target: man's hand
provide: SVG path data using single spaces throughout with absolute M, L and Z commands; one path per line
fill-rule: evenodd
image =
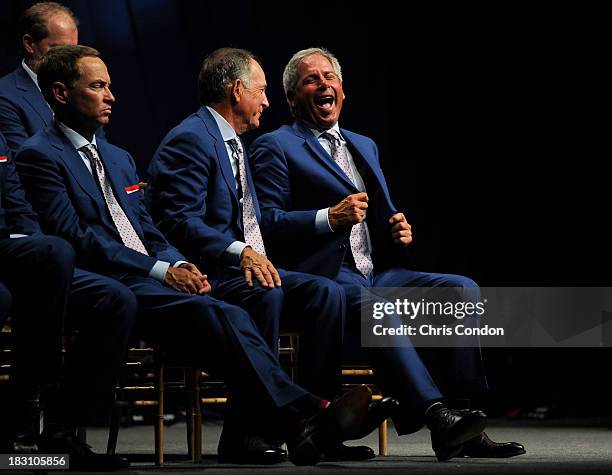
M 366 210 L 368 207 L 368 195 L 364 192 L 359 193 L 348 196 L 335 206 L 329 208 L 328 217 L 331 228 L 335 231 L 341 228 L 349 227 L 361 222 L 365 219 Z
M 195 276 L 199 277 L 203 276 L 200 271 L 195 265 L 191 263 L 186 262 L 181 264 L 177 267 L 181 268 L 186 269 L 192 272 Z
M 181 292 L 191 294 L 198 294 L 202 295 L 211 292 L 211 287 L 206 275 L 202 275 L 195 265 L 188 263 L 184 263 L 179 268 L 169 267 L 164 279 L 164 283 L 170 287 Z
M 198 277 L 204 286 L 204 293 L 206 294 L 212 292 L 212 288 L 207 278 L 207 275 L 201 273 L 199 269 L 192 263 L 183 263 L 179 265 L 179 268 L 183 268 L 188 270 L 192 272 L 196 277 Z
M 393 240 L 396 244 L 403 246 L 409 245 L 412 241 L 412 236 L 411 225 L 407 221 L 403 213 L 398 213 L 389 218 L 389 223 L 391 226 L 391 232 Z
M 255 277 L 263 287 L 267 287 L 271 288 L 281 286 L 281 280 L 277 270 L 271 262 L 265 257 L 255 251 L 250 247 L 245 247 L 240 256 L 240 266 L 243 271 L 246 283 L 249 287 L 253 287 L 253 277 Z

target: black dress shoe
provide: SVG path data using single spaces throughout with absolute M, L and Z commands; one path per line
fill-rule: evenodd
M 378 428 L 381 424 L 395 413 L 399 407 L 399 403 L 397 400 L 390 397 L 386 397 L 381 400 L 370 402 L 364 421 L 354 439 L 346 439 L 349 440 L 356 440 L 365 437 Z
M 233 435 L 228 435 L 224 429 L 221 435 L 218 447 L 218 457 L 220 463 L 271 465 L 281 463 L 287 461 L 287 452 L 282 449 L 267 442 L 260 436 L 251 434 L 247 434 L 239 436 Z
M 526 450 L 522 444 L 515 442 L 508 442 L 500 443 L 492 441 L 485 432 L 483 432 L 473 439 L 466 441 L 459 456 L 478 458 L 507 458 L 520 455 L 525 454 Z
M 432 447 L 439 461 L 447 460 L 460 454 L 465 442 L 479 435 L 484 429 L 486 422 L 486 415 L 481 411 L 476 410 L 464 411 L 452 410 L 441 404 L 432 410 L 432 413 L 427 416 L 427 425 L 431 431 L 431 435 Z
M 323 450 L 324 459 L 327 461 L 361 461 L 371 459 L 376 456 L 374 451 L 369 446 L 348 446 L 339 442 L 339 443 L 326 447 Z
M 18 426 L 15 437 L 11 444 L 11 448 L 12 452 L 25 454 L 30 453 L 36 453 L 39 451 L 37 443 L 40 434 L 41 416 L 42 413 L 39 400 L 37 399 L 31 399 L 19 404 L 20 408 L 17 411 L 18 415 Z
M 93 452 L 90 447 L 79 439 L 71 431 L 65 431 L 41 438 L 39 445 L 40 449 L 43 453 L 62 454 L 69 454 L 69 470 L 94 471 L 113 471 L 129 467 L 129 462 L 126 458 L 116 455 L 98 454 Z
M 331 449 L 339 442 L 357 437 L 366 415 L 372 392 L 365 386 L 359 386 L 346 393 L 332 403 L 325 409 L 307 420 L 302 431 L 293 439 L 288 442 L 290 460 L 296 465 L 314 465 L 320 461 L 322 453 L 327 449 Z
M 12 452 L 21 454 L 38 453 L 39 451 L 38 445 L 33 435 L 29 433 L 20 433 L 16 435 L 15 439 L 12 443 Z

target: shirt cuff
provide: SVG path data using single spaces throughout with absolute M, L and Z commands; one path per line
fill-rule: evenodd
M 315 222 L 315 229 L 317 234 L 324 234 L 334 232 L 330 225 L 328 216 L 329 212 L 329 208 L 325 208 L 327 209 L 322 209 L 318 210 L 316 215 Z
M 248 246 L 245 242 L 235 241 L 226 248 L 225 252 L 225 256 L 229 262 L 235 265 L 240 265 L 240 257 L 244 249 Z
M 170 266 L 170 263 L 162 261 L 157 261 L 149 272 L 149 276 L 163 283 L 165 279 L 165 276 Z
M 24 234 L 19 234 L 15 233 L 17 234 L 10 234 L 9 238 L 10 237 L 12 239 L 26 237 L 28 237 L 28 235 Z

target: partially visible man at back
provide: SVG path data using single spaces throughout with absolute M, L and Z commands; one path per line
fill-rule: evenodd
M 5 137 L 10 149 L 15 152 L 25 140 L 41 129 L 52 124 L 53 112 L 45 100 L 38 85 L 37 72 L 40 59 L 52 46 L 78 43 L 78 21 L 72 11 L 65 6 L 54 2 L 41 2 L 33 5 L 24 12 L 20 20 L 19 29 L 24 56 L 20 65 L 12 72 L 0 79 L 0 131 Z

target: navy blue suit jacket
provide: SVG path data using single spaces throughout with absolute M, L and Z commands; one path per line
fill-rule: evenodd
M 16 156 L 17 166 L 29 200 L 39 216 L 44 232 L 62 237 L 71 243 L 76 250 L 79 266 L 92 271 L 117 277 L 129 274 L 147 276 L 157 259 L 173 263 L 179 260 L 186 260 L 164 237 L 155 227 L 144 205 L 142 194 L 138 191 L 132 191 L 139 182 L 133 160 L 127 152 L 102 140 L 97 142 L 99 154 L 116 197 L 148 252 L 148 256 L 124 246 L 114 225 L 98 185 L 75 148 L 55 124 L 36 134 L 25 143 Z
M 202 263 L 206 268 L 206 260 L 214 260 L 208 267 L 219 263 L 226 248 L 236 240 L 244 241 L 236 184 L 226 147 L 217 124 L 211 114 L 204 106 L 188 117 L 166 135 L 157 150 L 149 168 L 150 183 L 147 192 L 148 203 L 155 222 L 168 238 L 174 244 L 192 259 Z M 254 186 L 250 173 L 247 168 L 248 185 L 254 198 L 256 214 L 261 223 L 261 218 Z
M 53 120 L 53 113 L 40 91 L 20 64 L 15 70 L 0 79 L 0 130 L 5 136 L 11 150 L 15 151 L 30 137 L 40 130 L 52 124 Z
M 5 137 L 9 147 L 13 151 L 17 151 L 26 140 L 40 130 L 51 125 L 53 121 L 53 113 L 37 86 L 20 64 L 15 70 L 0 79 L 0 131 Z M 100 128 L 96 134 L 97 138 L 105 138 L 104 130 Z
M 16 170 L 15 164 L 11 155 L 4 137 L 0 133 L 0 238 L 8 237 L 11 234 L 21 234 L 32 235 L 40 232 L 40 228 L 37 217 L 30 205 L 27 201 Z
M 263 217 L 262 230 L 271 255 L 279 265 L 294 270 L 323 275 L 334 278 L 337 274 L 349 246 L 349 231 L 319 234 L 315 231 L 315 218 L 317 210 L 333 206 L 349 195 L 360 192 L 325 150 L 311 131 L 302 122 L 296 122 L 291 126 L 284 126 L 257 139 L 251 147 L 251 164 Z M 367 221 L 373 248 L 372 256 L 376 270 L 405 265 L 408 261 L 406 252 L 392 242 L 388 219 L 398 211 L 391 200 L 386 182 L 380 166 L 376 144 L 370 138 L 341 129 L 358 169 L 364 180 L 370 200 Z

